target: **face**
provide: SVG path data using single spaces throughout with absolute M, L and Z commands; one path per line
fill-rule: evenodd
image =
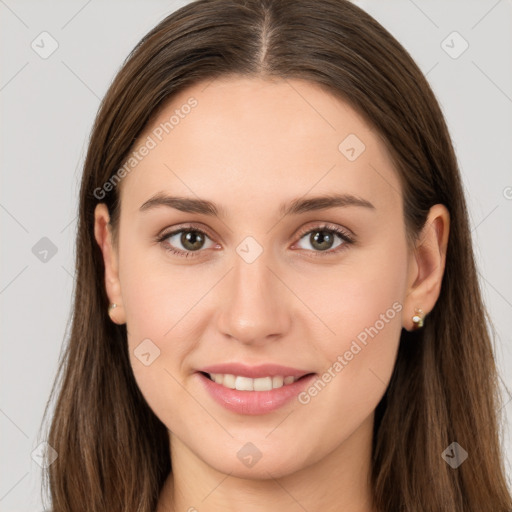
M 118 322 L 126 321 L 131 362 L 137 383 L 153 411 L 171 432 L 171 443 L 182 445 L 193 457 L 222 472 L 247 477 L 281 476 L 295 472 L 343 450 L 348 439 L 373 421 L 374 410 L 386 390 L 395 362 L 410 277 L 410 255 L 407 247 L 399 179 L 381 139 L 352 108 L 317 85 L 303 80 L 269 81 L 252 78 L 230 78 L 196 85 L 178 94 L 160 111 L 136 142 L 140 162 L 122 179 L 119 245 L 115 249 L 115 277 Z M 212 202 L 210 211 L 188 202 L 151 202 L 157 195 Z M 200 372 L 236 375 L 215 383 Z M 241 366 L 215 369 L 210 366 L 234 363 Z M 280 377 L 303 377 L 291 384 Z M 251 468 L 248 457 L 262 457 Z M 243 390 L 245 386 L 255 386 L 262 391 Z M 264 391 L 272 383 L 277 389 Z M 287 369 L 261 366 L 278 365 Z

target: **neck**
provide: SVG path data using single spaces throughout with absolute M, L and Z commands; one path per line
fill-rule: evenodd
M 240 510 L 247 512 L 299 512 L 317 510 L 325 512 L 345 511 L 356 512 L 372 512 L 372 495 L 369 477 L 371 469 L 371 448 L 373 432 L 373 413 L 356 431 L 333 451 L 313 464 L 282 476 L 274 477 L 270 468 L 266 471 L 268 478 L 249 479 L 236 476 L 235 471 L 229 474 L 222 473 L 200 459 L 171 434 L 171 457 L 173 470 L 167 479 L 161 492 L 157 512 L 174 512 L 178 511 L 197 512 L 236 512 Z

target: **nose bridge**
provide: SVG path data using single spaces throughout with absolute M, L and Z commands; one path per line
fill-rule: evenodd
M 288 327 L 290 318 L 286 298 L 283 294 L 283 285 L 270 269 L 274 266 L 269 251 L 263 250 L 255 257 L 255 246 L 249 240 L 246 245 L 240 244 L 233 259 L 233 267 L 224 284 L 221 299 L 219 321 L 219 328 L 222 333 L 245 343 L 260 343 L 266 341 L 270 336 L 277 337 L 283 334 Z

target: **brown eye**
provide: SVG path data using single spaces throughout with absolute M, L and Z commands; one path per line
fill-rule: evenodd
M 313 247 L 318 249 L 318 250 L 322 251 L 330 249 L 333 245 L 335 240 L 335 235 L 329 231 L 324 230 L 312 232 L 309 236 L 309 241 Z
M 192 253 L 199 253 L 203 249 L 210 248 L 205 246 L 206 241 L 210 240 L 211 244 L 210 247 L 215 245 L 206 233 L 196 228 L 183 228 L 163 235 L 157 240 L 164 245 L 165 249 L 180 256 L 196 256 Z
M 338 250 L 330 250 L 352 243 L 353 240 L 349 234 L 336 227 L 321 226 L 311 229 L 301 235 L 301 240 L 304 239 L 311 247 L 300 247 L 298 248 L 309 250 L 316 252 L 325 252 L 334 253 Z
M 204 243 L 205 239 L 205 235 L 197 231 L 181 231 L 180 242 L 186 251 L 187 250 L 195 251 L 201 249 Z

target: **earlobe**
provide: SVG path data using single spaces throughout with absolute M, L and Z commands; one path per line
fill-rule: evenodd
M 123 304 L 122 300 L 120 283 L 118 273 L 118 261 L 116 249 L 113 245 L 110 224 L 109 225 L 110 218 L 107 206 L 103 203 L 99 203 L 95 209 L 94 236 L 102 252 L 105 270 L 105 274 L 104 279 L 106 292 L 111 304 L 116 304 L 115 308 L 106 305 L 109 314 L 113 322 L 120 324 L 125 323 Z
M 409 286 L 406 297 L 404 310 L 405 320 L 404 327 L 408 330 L 415 330 L 423 325 L 424 318 L 433 308 L 440 294 L 442 281 L 444 273 L 449 235 L 450 216 L 446 207 L 441 204 L 435 204 L 430 210 L 424 227 L 419 236 L 412 255 L 412 263 L 409 267 Z

